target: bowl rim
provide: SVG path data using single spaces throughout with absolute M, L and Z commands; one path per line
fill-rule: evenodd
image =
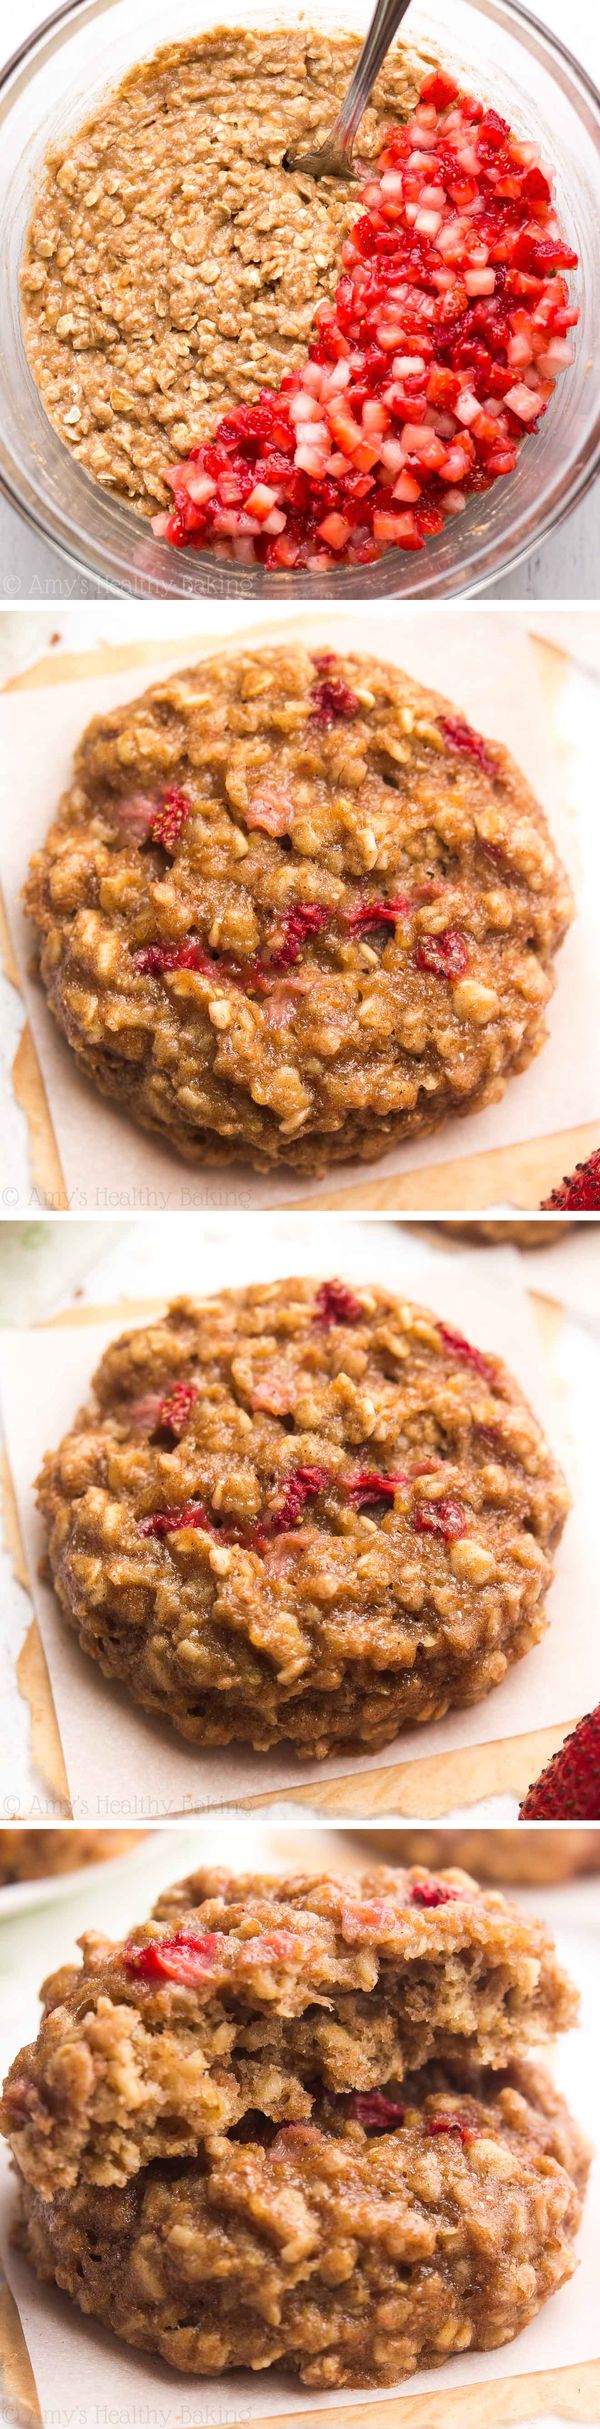
M 573 468 L 567 496 L 549 501 L 534 530 L 514 540 L 497 572 L 471 570 L 469 580 L 446 590 L 446 597 L 466 598 L 475 596 L 493 582 L 505 578 L 520 567 L 565 522 L 590 491 L 600 472 L 600 394 L 585 462 Z M 0 463 L 0 495 L 60 562 L 96 585 L 94 595 L 128 599 L 135 594 L 131 585 L 91 564 L 68 534 L 60 537 L 48 530 L 42 511 L 38 513 L 33 502 L 20 496 Z M 553 59 L 560 60 L 589 105 L 600 137 L 600 90 L 584 63 L 551 27 L 547 25 L 521 0 L 470 0 L 470 5 L 485 17 L 514 19 L 518 36 L 520 26 L 528 30 Z M 0 97 L 12 77 L 52 32 L 85 12 L 103 18 L 121 0 L 62 0 L 23 40 L 0 68 Z M 295 601 L 309 606 L 321 597 L 348 598 L 348 589 L 320 593 L 311 583 L 305 592 L 295 591 Z M 268 593 L 274 604 L 292 597 L 285 575 L 274 577 Z M 412 599 L 414 605 L 423 605 L 437 596 L 434 583 L 429 593 L 381 593 L 382 597 Z M 156 581 L 144 585 L 147 598 L 173 596 Z M 262 592 L 257 597 L 257 605 L 266 604 Z M 357 592 L 357 605 L 363 596 Z

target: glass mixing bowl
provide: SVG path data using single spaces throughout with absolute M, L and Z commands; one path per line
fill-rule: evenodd
M 554 165 L 560 220 L 581 261 L 576 284 L 581 313 L 574 366 L 561 378 L 537 436 L 526 439 L 514 475 L 498 482 L 417 556 L 394 551 L 369 567 L 335 568 L 329 575 L 270 574 L 190 551 L 179 553 L 154 537 L 148 524 L 94 483 L 69 454 L 46 417 L 26 359 L 20 323 L 19 268 L 32 201 L 47 147 L 76 129 L 108 86 L 164 41 L 188 37 L 217 23 L 288 26 L 311 23 L 312 8 L 289 0 L 178 0 L 70 0 L 23 45 L 0 79 L 0 321 L 5 337 L 0 373 L 0 483 L 7 498 L 68 563 L 114 594 L 181 599 L 201 595 L 265 599 L 449 597 L 476 591 L 515 565 L 553 529 L 587 490 L 600 463 L 600 97 L 581 66 L 514 0 L 442 0 L 432 9 L 412 0 L 409 42 L 455 62 L 462 81 L 483 95 Z M 363 0 L 319 0 L 313 14 L 321 29 L 364 31 L 368 14 Z

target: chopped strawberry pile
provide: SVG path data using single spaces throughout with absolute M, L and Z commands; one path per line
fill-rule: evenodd
M 410 1894 L 411 1902 L 420 1907 L 427 1909 L 431 1909 L 456 1899 L 460 1895 L 459 1891 L 432 1879 L 425 1879 L 412 1885 Z
M 357 1297 L 339 1280 L 333 1279 L 320 1285 L 315 1298 L 315 1318 L 321 1329 L 329 1329 L 338 1324 L 354 1324 L 362 1319 L 363 1309 Z
M 452 1355 L 468 1364 L 489 1384 L 493 1384 L 495 1380 L 494 1374 L 490 1364 L 479 1350 L 473 1345 L 457 1330 L 448 1326 L 442 1322 L 438 1322 L 438 1328 L 443 1345 Z
M 566 1176 L 546 1200 L 542 1201 L 542 1208 L 584 1212 L 600 1211 L 600 1150 L 596 1150 L 587 1161 L 579 1163 L 571 1176 Z
M 414 951 L 414 961 L 417 968 L 447 982 L 455 980 L 464 974 L 469 965 L 469 952 L 464 938 L 460 932 L 448 929 L 436 935 L 422 935 Z
M 176 1440 L 180 1438 L 192 1408 L 198 1397 L 198 1388 L 192 1381 L 176 1383 L 169 1395 L 160 1402 L 156 1423 L 158 1428 L 171 1432 Z
M 468 1524 L 467 1515 L 463 1505 L 457 1498 L 448 1498 L 433 1502 L 426 1501 L 419 1504 L 414 1513 L 412 1520 L 413 1531 L 421 1535 L 426 1534 L 439 1535 L 445 1541 L 457 1540 L 465 1534 Z
M 519 1810 L 519 1820 L 534 1821 L 600 1821 L 600 1705 L 582 1719 L 553 1756 L 537 1780 L 531 1785 Z
M 370 562 L 391 548 L 418 551 L 477 493 L 514 471 L 519 446 L 546 410 L 557 378 L 574 358 L 568 335 L 578 318 L 564 274 L 577 266 L 577 256 L 563 239 L 552 201 L 551 174 L 497 113 L 462 91 L 443 73 L 427 77 L 411 120 L 390 130 L 373 175 L 362 185 L 362 209 L 342 248 L 342 273 L 333 300 L 320 305 L 307 359 L 253 404 L 241 404 L 221 421 L 214 434 L 166 471 L 175 504 L 154 519 L 153 530 L 176 547 L 207 549 L 276 571 Z M 322 683 L 324 721 L 329 722 L 328 683 Z
M 367 2093 L 353 2093 L 347 2096 L 346 2105 L 346 2114 L 361 2124 L 366 2130 L 388 2131 L 404 2124 L 405 2106 L 389 2098 L 377 2089 Z

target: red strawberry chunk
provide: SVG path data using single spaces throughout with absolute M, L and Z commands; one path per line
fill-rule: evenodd
M 160 1392 L 147 1393 L 128 1405 L 126 1413 L 128 1423 L 143 1434 L 149 1435 L 158 1427 L 164 1402 Z
M 449 2134 L 459 2139 L 462 2145 L 466 2146 L 473 2140 L 477 2138 L 477 2129 L 466 2120 L 456 2116 L 447 2116 L 444 2112 L 427 2120 L 426 2130 L 429 2135 Z
M 243 814 L 245 825 L 251 830 L 257 828 L 276 836 L 289 833 L 293 825 L 295 813 L 294 800 L 284 787 L 266 782 L 261 784 L 253 794 Z
M 227 1935 L 215 1933 L 196 1935 L 183 1928 L 170 1936 L 136 1947 L 135 1943 L 125 1944 L 120 1960 L 127 1970 L 150 1982 L 168 1979 L 187 1987 L 209 1990 L 211 1977 L 222 1968 L 222 1962 L 227 1949 Z
M 449 1902 L 456 1900 L 460 1895 L 459 1891 L 433 1879 L 425 1879 L 412 1885 L 410 1893 L 411 1902 L 417 1906 L 427 1909 L 432 1909 Z
M 344 1481 L 344 1489 L 349 1499 L 360 1509 L 376 1503 L 381 1499 L 393 1501 L 397 1487 L 409 1484 L 408 1472 L 400 1470 L 393 1473 L 387 1473 L 374 1470 L 361 1470 L 356 1475 L 347 1477 Z
M 354 1324 L 361 1320 L 363 1313 L 362 1305 L 356 1296 L 341 1282 L 336 1279 L 322 1283 L 317 1291 L 315 1302 L 315 1319 L 322 1329 L 329 1329 L 338 1324 Z
M 297 1388 L 292 1373 L 281 1364 L 275 1363 L 263 1370 L 254 1383 L 250 1395 L 252 1409 L 275 1415 L 286 1415 L 292 1411 L 297 1393 Z
M 463 975 L 469 965 L 469 952 L 464 937 L 457 931 L 447 929 L 436 935 L 422 935 L 414 950 L 414 961 L 417 968 L 447 982 L 451 982 Z
M 582 1719 L 574 1731 L 570 1733 L 535 1782 L 531 1785 L 519 1810 L 519 1821 L 600 1821 L 600 1705 Z
M 208 1516 L 202 1502 L 195 1501 L 178 1508 L 174 1507 L 151 1513 L 143 1519 L 137 1522 L 137 1532 L 141 1537 L 162 1539 L 185 1529 L 190 1529 L 214 1535 L 217 1531 L 213 1521 Z
M 322 726 L 329 726 L 341 720 L 353 720 L 360 712 L 360 703 L 357 697 L 345 683 L 340 680 L 325 678 L 313 688 L 311 714 L 311 720 Z
M 331 1480 L 328 1471 L 317 1466 L 300 1466 L 290 1470 L 285 1480 L 282 1498 L 274 1521 L 270 1522 L 277 1532 L 284 1531 L 296 1524 L 308 1500 L 313 1499 L 326 1490 Z
M 487 1383 L 493 1386 L 496 1380 L 493 1367 L 480 1351 L 465 1338 L 460 1331 L 438 1320 L 438 1330 L 444 1347 L 455 1357 L 470 1365 Z
M 139 973 L 158 976 L 180 969 L 194 970 L 206 975 L 217 976 L 217 965 L 198 941 L 191 940 L 178 946 L 168 946 L 164 944 L 155 944 L 139 950 L 134 954 L 134 966 Z
M 163 794 L 160 802 L 153 815 L 150 832 L 152 841 L 162 845 L 168 852 L 174 852 L 190 812 L 191 803 L 186 793 L 174 789 L 167 789 Z
M 427 1501 L 419 1503 L 414 1512 L 411 1523 L 414 1532 L 422 1535 L 426 1534 L 439 1535 L 445 1541 L 455 1540 L 463 1536 L 467 1530 L 468 1524 L 467 1515 L 463 1505 L 457 1498 L 448 1497 L 434 1502 Z
M 272 970 L 283 970 L 293 965 L 298 958 L 304 943 L 309 936 L 318 934 L 328 923 L 329 914 L 326 908 L 316 904 L 300 903 L 281 913 L 277 923 L 277 933 L 281 935 L 281 943 L 268 946 L 268 964 Z
M 159 1427 L 170 1431 L 178 1440 L 183 1432 L 192 1408 L 198 1397 L 198 1386 L 191 1381 L 182 1381 L 175 1384 L 171 1392 L 161 1401 L 157 1423 Z
M 442 733 L 452 749 L 473 759 L 487 776 L 493 779 L 498 777 L 498 764 L 484 739 L 463 719 L 451 717 L 445 717 L 440 720 Z M 495 438 L 497 425 L 493 424 L 493 434 Z
M 344 1939 L 351 1944 L 371 1943 L 383 1937 L 393 1936 L 397 1930 L 398 1920 L 397 1911 L 387 1900 L 373 1896 L 360 1901 L 349 1899 L 345 1901 L 341 1911 L 341 1929 Z
M 122 841 L 142 846 L 149 839 L 156 810 L 156 803 L 140 792 L 122 799 L 111 803 L 108 814 Z
M 264 392 L 253 405 L 239 405 L 221 421 L 213 437 L 167 471 L 174 509 L 157 517 L 153 528 L 173 545 L 203 548 L 278 572 L 307 567 L 319 574 L 341 564 L 368 564 L 390 548 L 419 551 L 474 497 L 514 470 L 518 450 L 533 434 L 570 356 L 559 343 L 574 320 L 563 275 L 577 260 L 556 226 L 549 178 L 499 114 L 458 89 L 442 69 L 427 76 L 413 120 L 390 129 L 375 168 L 362 187 L 363 208 L 343 243 L 335 296 L 319 306 L 306 359 L 284 376 L 280 392 Z M 313 717 L 324 725 L 358 714 L 360 705 L 352 690 L 326 673 L 314 689 Z M 476 753 L 463 737 L 454 747 Z
M 404 2123 L 405 2113 L 405 2106 L 377 2090 L 365 2093 L 352 2093 L 346 2097 L 346 2112 L 349 2117 L 359 2122 L 365 2129 L 383 2132 L 393 2130 Z

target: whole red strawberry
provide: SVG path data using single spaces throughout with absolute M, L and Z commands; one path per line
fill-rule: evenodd
M 600 1148 L 585 1161 L 577 1164 L 572 1175 L 564 1177 L 562 1181 L 546 1200 L 541 1202 L 543 1209 L 557 1209 L 567 1211 L 600 1211 Z
M 584 1717 L 547 1764 L 537 1781 L 531 1785 L 519 1810 L 519 1820 L 559 1821 L 564 1820 L 600 1820 L 600 1704 L 595 1710 Z

